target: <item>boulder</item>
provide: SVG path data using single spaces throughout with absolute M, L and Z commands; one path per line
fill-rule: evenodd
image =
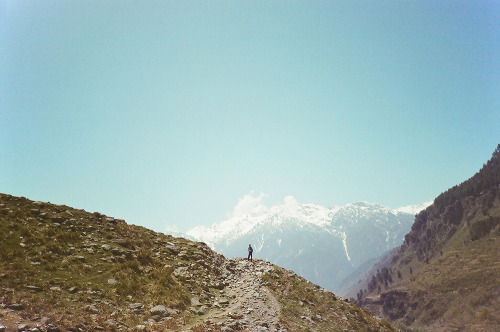
M 141 303 L 133 303 L 129 305 L 129 309 L 135 312 L 140 312 L 144 307 L 145 306 Z
M 30 328 L 28 324 L 24 323 L 21 323 L 17 325 L 17 331 L 29 331 Z
M 200 306 L 202 307 L 198 310 L 197 314 L 200 315 L 205 315 L 208 309 L 207 306 Z
M 168 316 L 168 312 L 166 307 L 162 305 L 158 305 L 149 310 L 151 314 L 151 315 L 156 316 L 164 317 Z
M 192 306 L 197 306 L 201 305 L 201 304 L 198 298 L 197 297 L 193 297 L 193 299 L 192 297 L 190 301 L 191 305 Z

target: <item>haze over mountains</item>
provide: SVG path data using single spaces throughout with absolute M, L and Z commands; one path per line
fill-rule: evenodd
M 268 209 L 259 209 L 259 213 L 235 216 L 210 227 L 199 226 L 187 231 L 188 236 L 204 242 L 217 251 L 229 257 L 238 257 L 245 256 L 247 246 L 251 243 L 255 250 L 253 255 L 290 269 L 310 280 L 341 295 L 347 293 L 349 286 L 356 282 L 371 265 L 364 267 L 366 263 L 379 257 L 387 251 L 402 244 L 404 235 L 409 231 L 414 220 L 415 214 L 426 207 L 428 203 L 405 207 L 393 210 L 380 205 L 366 202 L 359 202 L 339 207 L 328 208 L 314 204 L 299 204 L 293 197 L 287 196 L 282 204 Z M 345 278 L 356 279 L 351 282 L 341 283 Z M 360 276 L 350 276 L 355 270 Z

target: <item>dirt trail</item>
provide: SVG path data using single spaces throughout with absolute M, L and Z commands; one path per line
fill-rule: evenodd
M 252 263 L 244 259 L 230 259 L 225 267 L 227 272 L 225 273 L 226 287 L 222 294 L 229 300 L 229 304 L 219 310 L 211 311 L 205 320 L 222 325 L 222 331 L 240 330 L 257 331 L 280 331 L 279 323 L 280 305 L 274 296 L 267 287 L 263 285 L 261 277 L 263 273 L 272 271 L 272 264 L 261 260 L 254 260 Z M 225 297 L 220 300 L 225 302 Z
M 279 326 L 280 304 L 269 289 L 263 284 L 262 275 L 274 270 L 273 265 L 268 262 L 261 260 L 248 261 L 241 258 L 225 260 L 222 269 L 223 273 L 219 281 L 225 286 L 218 296 L 201 317 L 203 321 L 181 327 L 180 331 L 200 331 L 194 326 L 204 326 L 210 328 L 205 330 L 228 332 L 233 331 L 263 331 L 282 332 L 287 331 Z M 5 331 L 29 330 L 29 328 L 46 324 L 39 321 L 29 321 L 22 319 L 16 311 L 4 310 L 1 322 L 7 326 L 16 327 Z M 132 331 L 148 331 L 147 323 L 126 329 Z M 204 306 L 194 301 L 193 306 L 197 307 Z M 0 332 L 3 327 L 0 323 Z M 27 326 L 24 330 L 22 326 Z

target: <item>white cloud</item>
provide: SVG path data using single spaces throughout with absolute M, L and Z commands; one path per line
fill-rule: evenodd
M 264 214 L 268 209 L 262 202 L 263 198 L 267 197 L 267 195 L 261 192 L 257 197 L 251 192 L 240 199 L 237 205 L 231 211 L 227 213 L 227 217 L 230 218 L 239 216 L 244 215 L 249 215 L 256 216 Z
M 180 230 L 177 225 L 167 225 L 166 224 L 164 233 L 170 235 L 174 236 L 178 236 L 182 234 L 183 234 Z
M 293 206 L 298 204 L 298 201 L 291 195 L 289 195 L 285 197 L 284 200 L 285 205 L 289 206 Z

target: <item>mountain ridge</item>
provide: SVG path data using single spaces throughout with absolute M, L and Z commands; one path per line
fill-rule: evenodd
M 427 207 L 431 202 L 412 205 L 391 209 L 378 204 L 365 201 L 352 202 L 341 207 L 337 206 L 330 208 L 326 208 L 316 204 L 310 203 L 291 205 L 296 210 L 286 209 L 288 204 L 275 206 L 271 208 L 265 213 L 258 216 L 246 215 L 236 216 L 214 224 L 208 227 L 202 225 L 193 227 L 185 233 L 188 236 L 202 241 L 213 248 L 215 243 L 221 238 L 227 237 L 230 234 L 236 234 L 241 235 L 249 232 L 258 225 L 266 222 L 266 219 L 274 221 L 270 224 L 279 224 L 284 222 L 288 219 L 296 219 L 311 224 L 324 227 L 330 225 L 336 214 L 355 207 L 362 209 L 370 207 L 395 214 L 396 215 L 401 213 L 408 214 L 416 214 Z M 302 210 L 303 214 L 291 213 Z M 313 210 L 317 211 L 315 219 L 314 214 L 310 212 Z M 273 219 L 272 215 L 278 217 Z M 245 227 L 240 226 L 245 224 Z
M 415 215 L 406 212 L 421 208 L 423 204 L 397 209 L 391 209 L 378 204 L 363 201 L 348 204 L 342 207 L 336 206 L 328 208 L 313 203 L 299 204 L 294 200 L 287 198 L 283 204 L 268 209 L 259 215 L 247 215 L 231 218 L 208 227 L 198 226 L 187 232 L 187 236 L 205 243 L 215 250 L 229 257 L 243 256 L 249 242 L 253 245 L 257 256 L 290 269 L 324 287 L 337 293 L 342 290 L 336 287 L 338 283 L 366 261 L 372 259 L 401 244 L 404 236 L 409 231 Z

